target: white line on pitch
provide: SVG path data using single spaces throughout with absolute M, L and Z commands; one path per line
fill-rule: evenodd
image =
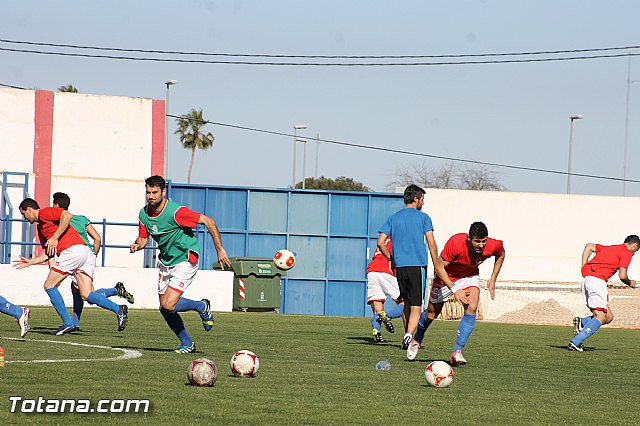
M 46 342 L 46 343 L 63 344 L 74 346 L 76 346 L 114 350 L 123 352 L 123 354 L 113 358 L 94 358 L 86 359 L 88 358 L 74 359 L 54 359 L 32 360 L 9 360 L 5 363 L 43 363 L 66 362 L 80 362 L 103 361 L 117 361 L 137 358 L 142 356 L 142 353 L 136 350 L 104 346 L 52 340 L 28 339 L 22 338 L 0 337 L 0 339 L 19 341 Z

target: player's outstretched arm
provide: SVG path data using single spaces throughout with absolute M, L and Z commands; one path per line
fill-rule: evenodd
M 29 259 L 24 257 L 20 254 L 20 260 L 14 260 L 13 265 L 17 270 L 23 269 L 29 266 L 43 263 L 48 261 L 49 257 L 46 253 L 42 253 L 42 254 L 34 258 Z
M 496 257 L 491 277 L 487 280 L 487 286 L 490 292 L 490 296 L 492 300 L 495 298 L 495 284 L 505 258 L 505 251 L 503 248 L 501 255 L 497 256 Z
M 198 223 L 204 225 L 207 229 L 212 239 L 217 252 L 218 260 L 222 270 L 226 267 L 224 266 L 231 267 L 231 263 L 226 252 L 223 246 L 220 234 L 214 219 L 205 215 L 201 214 Z

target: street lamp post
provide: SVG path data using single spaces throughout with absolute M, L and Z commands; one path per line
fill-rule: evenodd
M 305 138 L 297 138 L 297 140 L 304 143 L 303 158 L 303 163 L 302 184 L 302 189 L 305 189 L 306 171 L 306 167 L 307 147 L 307 139 Z
M 584 115 L 574 115 L 569 117 L 570 119 L 570 130 L 569 141 L 568 164 L 567 187 L 567 194 L 570 194 L 571 190 L 570 185 L 571 187 L 571 174 L 572 152 L 573 126 L 574 120 L 584 119 Z
M 177 80 L 169 80 L 165 82 L 166 87 L 165 108 L 165 135 L 164 158 L 164 178 L 167 179 L 168 177 L 168 123 L 169 119 L 168 115 L 169 109 L 169 90 L 170 86 L 178 83 Z
M 303 130 L 307 128 L 307 125 L 303 124 L 298 124 L 300 125 L 294 125 L 293 128 L 294 132 L 293 137 L 293 155 L 292 178 L 292 189 L 295 188 L 296 170 L 296 145 L 300 138 L 297 137 L 297 130 Z M 304 141 L 306 142 L 306 138 Z
M 318 164 L 319 144 L 319 133 L 317 133 L 316 139 L 316 143 L 315 162 L 315 172 L 314 176 L 316 180 L 318 177 Z

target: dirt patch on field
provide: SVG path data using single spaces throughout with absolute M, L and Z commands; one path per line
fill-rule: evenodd
M 526 323 L 549 324 L 570 324 L 574 315 L 571 311 L 561 306 L 557 301 L 551 299 L 543 302 L 535 302 L 527 304 L 523 309 L 508 313 L 494 320 L 495 322 L 510 323 Z

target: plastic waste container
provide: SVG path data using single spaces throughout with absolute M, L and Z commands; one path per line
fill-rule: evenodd
M 286 272 L 277 268 L 273 263 L 273 259 L 269 258 L 234 257 L 230 259 L 234 274 L 233 291 L 233 310 L 250 311 L 274 311 L 279 312 L 281 299 L 281 277 L 286 276 Z M 214 270 L 221 270 L 220 266 L 217 261 L 213 266 Z

